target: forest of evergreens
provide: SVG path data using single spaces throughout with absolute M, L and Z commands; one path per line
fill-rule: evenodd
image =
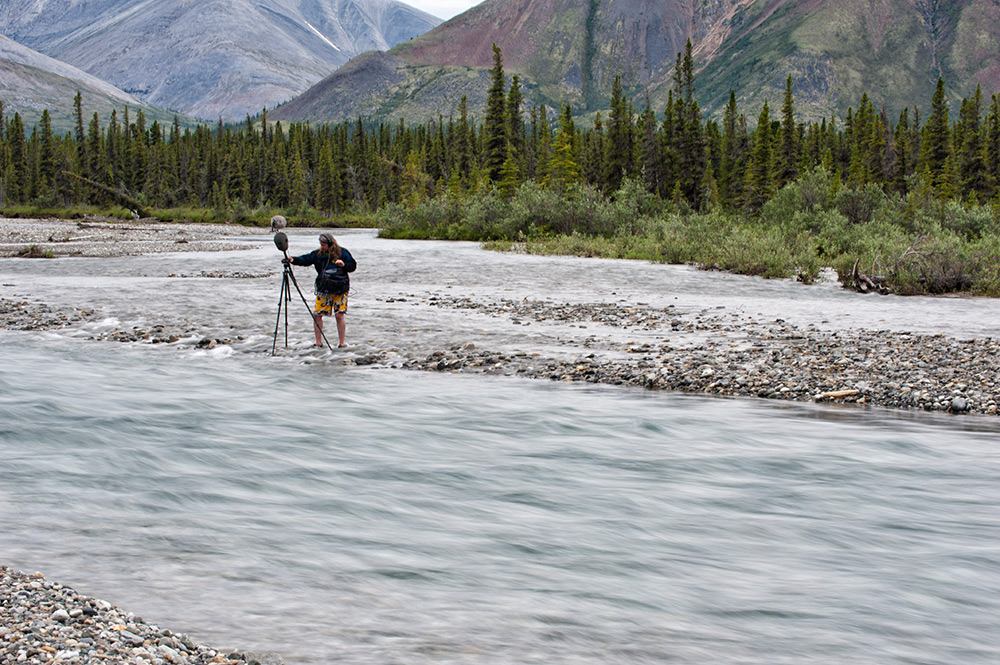
M 470 116 L 463 98 L 458 115 L 423 125 L 347 123 L 339 124 L 271 123 L 264 113 L 239 125 L 147 125 L 142 112 L 85 120 L 77 94 L 75 130 L 64 135 L 53 132 L 47 111 L 29 132 L 17 113 L 7 118 L 0 100 L 0 210 L 11 215 L 70 209 L 135 210 L 162 218 L 261 223 L 278 211 L 300 224 L 338 224 L 361 217 L 393 237 L 484 240 L 493 248 L 683 262 L 771 277 L 793 276 L 812 281 L 824 266 L 834 267 L 845 284 L 905 293 L 968 291 L 1000 296 L 1000 97 L 978 91 L 951 111 L 940 79 L 925 118 L 915 105 L 892 119 L 865 96 L 844 117 L 803 124 L 796 121 L 791 77 L 776 114 L 765 104 L 756 118 L 746 118 L 733 95 L 719 120 L 705 118 L 697 104 L 691 51 L 678 55 L 673 90 L 664 110 L 627 98 L 616 81 L 607 117 L 598 114 L 591 127 L 578 127 L 569 105 L 555 111 L 525 104 L 518 76 L 505 77 L 500 50 L 495 47 L 491 90 L 482 122 Z

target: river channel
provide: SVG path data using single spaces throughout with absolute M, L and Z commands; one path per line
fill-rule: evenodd
M 1000 428 L 994 418 L 714 397 L 500 376 L 416 372 L 394 368 L 390 349 L 468 345 L 572 357 L 596 336 L 587 353 L 615 353 L 609 341 L 662 336 L 662 332 L 604 328 L 567 321 L 526 323 L 433 304 L 438 299 L 629 303 L 782 320 L 832 329 L 857 327 L 974 337 L 997 336 L 1000 305 L 980 299 L 862 297 L 830 282 L 809 286 L 640 263 L 495 254 L 471 244 L 382 240 L 367 230 L 337 235 L 360 262 L 352 284 L 347 351 L 313 351 L 305 308 L 293 291 L 288 348 L 275 329 L 282 266 L 270 236 L 243 238 L 249 250 L 42 261 L 0 259 L 3 296 L 97 310 L 100 315 L 66 330 L 0 330 L 0 561 L 45 576 L 217 647 L 274 651 L 290 664 L 555 663 L 995 663 L 1000 661 Z M 159 326 L 191 336 L 175 344 L 114 344 L 90 339 L 102 330 Z M 314 233 L 291 233 L 294 254 L 314 247 Z M 387 361 L 361 367 L 345 360 L 378 351 Z M 232 343 L 198 349 L 196 340 L 227 337 Z M 306 269 L 295 269 L 303 289 L 312 282 Z

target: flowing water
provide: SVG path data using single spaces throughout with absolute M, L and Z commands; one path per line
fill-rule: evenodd
M 87 329 L 55 333 L 0 331 L 0 561 L 109 600 L 150 621 L 220 647 L 277 651 L 290 663 L 995 663 L 1000 661 L 1000 426 L 992 419 L 709 398 L 488 376 L 434 374 L 349 366 L 299 350 L 311 337 L 293 301 L 292 350 L 270 358 L 279 275 L 269 237 L 250 251 L 42 262 L 0 261 L 3 295 L 100 308 L 106 316 L 88 328 L 192 322 L 203 332 L 242 336 L 240 343 L 205 351 L 86 341 Z M 646 264 L 512 256 L 481 252 L 474 245 L 385 241 L 359 232 L 341 238 L 360 262 L 352 296 L 349 337 L 357 347 L 404 342 L 425 346 L 468 341 L 556 352 L 561 338 L 592 333 L 561 324 L 524 328 L 418 304 L 431 293 L 588 302 L 624 300 L 734 310 L 833 327 L 855 325 L 972 336 L 996 334 L 996 304 L 974 299 L 869 299 L 827 285 L 807 287 Z M 197 275 L 214 269 L 268 274 L 255 280 L 221 280 Z M 293 250 L 308 250 L 315 239 L 293 235 Z

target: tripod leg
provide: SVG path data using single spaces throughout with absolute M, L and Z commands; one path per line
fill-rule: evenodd
M 285 347 L 288 348 L 288 317 L 289 303 L 291 299 L 290 294 L 290 286 L 289 281 L 287 278 L 284 282 L 285 313 L 284 321 L 285 327 Z
M 290 278 L 307 310 L 311 316 L 315 317 L 315 314 L 309 306 L 295 278 L 294 273 L 290 273 Z M 332 351 L 333 349 L 321 328 L 320 333 L 322 338 L 326 343 L 328 348 Z
M 273 337 L 272 350 L 272 356 L 275 356 L 276 347 L 276 343 L 279 325 L 280 325 L 283 301 L 285 296 L 285 288 L 286 284 L 283 277 L 281 288 L 279 293 L 279 297 L 277 315 L 275 328 Z

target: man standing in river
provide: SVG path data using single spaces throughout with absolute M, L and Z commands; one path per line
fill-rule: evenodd
M 315 288 L 316 303 L 313 318 L 316 347 L 323 347 L 323 316 L 334 314 L 338 334 L 339 348 L 345 347 L 346 325 L 346 315 L 350 285 L 348 273 L 356 271 L 357 263 L 348 250 L 339 246 L 331 234 L 324 232 L 319 235 L 319 248 L 301 256 L 284 259 L 295 265 L 313 265 L 317 273 Z

